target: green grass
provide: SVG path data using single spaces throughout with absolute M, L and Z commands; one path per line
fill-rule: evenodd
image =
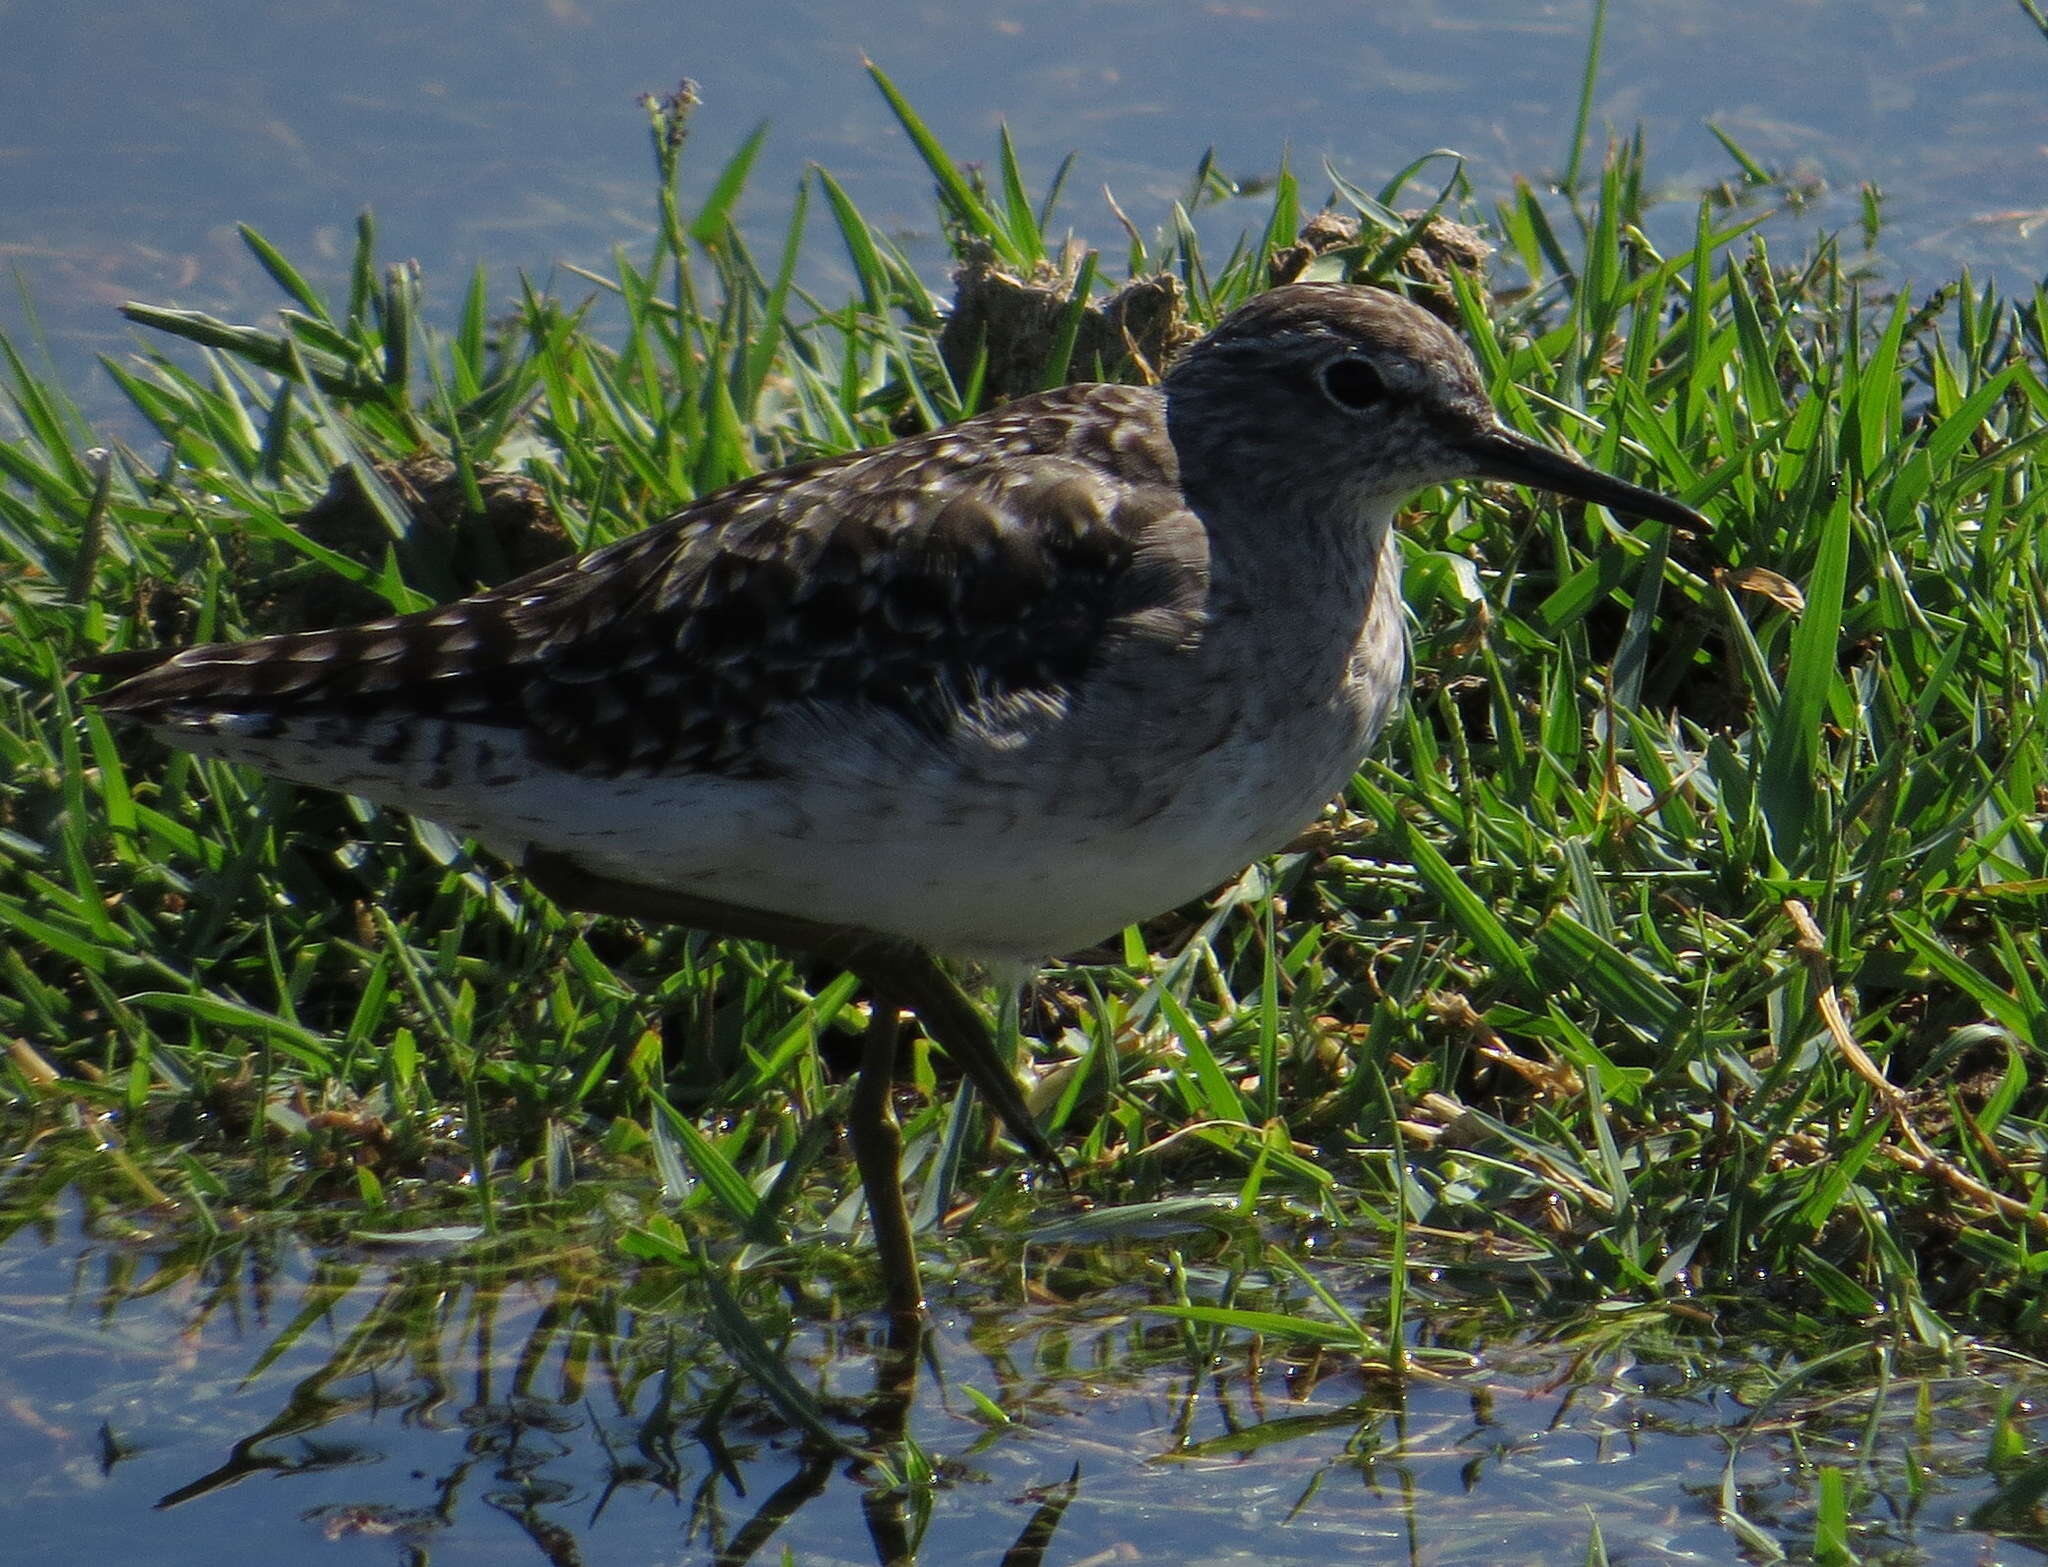
M 1082 307 L 1125 273 L 1172 275 L 1199 325 L 1255 292 L 1326 190 L 1361 230 L 1311 271 L 1430 291 L 1471 339 L 1505 417 L 1706 511 L 1710 539 L 1477 487 L 1427 496 L 1403 522 L 1419 669 L 1413 702 L 1312 843 L 1251 872 L 1226 898 L 1125 935 L 1119 961 L 1054 970 L 1036 1008 L 1045 1113 L 1104 1229 L 1196 1184 L 1223 1229 L 1287 1215 L 1378 1239 L 1395 1284 L 1384 1321 L 1358 1322 L 1271 1257 L 1229 1298 L 1182 1299 L 1181 1321 L 1386 1346 L 1408 1267 L 1485 1255 L 1540 1295 L 1649 1304 L 1836 1341 L 2043 1340 L 2048 750 L 2048 503 L 2043 500 L 2048 296 L 2012 302 L 1964 278 L 1928 297 L 1890 297 L 1824 243 L 1789 263 L 1767 249 L 1756 212 L 1703 203 L 1686 249 L 1652 245 L 1641 147 L 1620 146 L 1569 200 L 1526 190 L 1481 210 L 1452 170 L 1435 201 L 1498 244 L 1490 275 L 1432 278 L 1412 196 L 1280 174 L 1227 257 L 1202 254 L 1188 210 L 1229 197 L 1207 166 L 1161 229 L 1073 269 L 1045 372 L 1081 377 Z M 692 211 L 679 200 L 680 104 L 651 102 L 659 233 L 569 299 L 471 278 L 455 311 L 429 311 L 409 269 L 381 266 L 365 219 L 345 297 L 324 295 L 256 233 L 245 238 L 288 302 L 265 327 L 135 306 L 180 352 L 109 368 L 160 445 L 110 450 L 6 347 L 14 438 L 0 445 L 0 1031 L 18 1042 L 0 1078 L 11 1224 L 66 1185 L 206 1231 L 281 1209 L 374 1230 L 466 1219 L 514 1230 L 572 1188 L 637 1192 L 642 1255 L 709 1256 L 730 1289 L 821 1266 L 818 1240 L 850 1226 L 852 1179 L 833 1132 L 858 998 L 849 980 L 746 945 L 568 916 L 437 828 L 117 736 L 81 701 L 69 663 L 112 646 L 250 634 L 339 595 L 407 610 L 470 588 L 479 558 L 412 519 L 381 464 L 433 452 L 474 508 L 491 473 L 523 473 L 579 546 L 625 535 L 732 478 L 959 417 L 986 404 L 985 362 L 948 369 L 930 286 L 822 170 L 802 180 L 785 230 L 758 249 L 732 222 L 761 143 L 742 144 Z M 904 1106 L 923 1218 L 951 1213 L 949 1258 L 967 1274 L 1042 1214 L 1021 1170 L 996 1180 L 955 1091 L 920 1050 Z M 965 173 L 876 73 L 932 173 L 949 242 L 1026 276 L 1064 254 L 1065 227 L 1003 141 L 985 174 Z M 313 538 L 303 515 L 347 466 L 368 498 L 368 539 Z M 857 283 L 846 301 L 819 300 L 798 282 L 819 243 L 842 247 Z M 854 1299 L 874 1281 L 834 1260 Z

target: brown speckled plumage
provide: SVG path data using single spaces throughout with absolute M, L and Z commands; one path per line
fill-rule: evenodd
M 1199 595 L 1199 561 L 1179 562 L 1154 534 L 1175 508 L 1172 451 L 1140 416 L 1147 393 L 1123 387 L 1068 388 L 1014 403 L 963 439 L 957 430 L 762 475 L 704 498 L 677 517 L 617 543 L 440 609 L 343 628 L 176 651 L 102 699 L 109 711 L 158 723 L 232 712 L 249 738 L 289 716 L 368 724 L 393 717 L 455 719 L 516 734 L 534 759 L 571 772 L 605 776 L 680 770 L 758 777 L 762 763 L 748 743 L 760 721 L 799 701 L 874 705 L 937 735 L 967 706 L 1059 691 L 1083 679 L 1115 623 L 1191 604 Z M 1099 467 L 1114 459 L 1124 482 L 1103 484 Z M 1116 444 L 1119 424 L 1148 438 Z
M 185 746 L 438 817 L 516 857 L 539 847 L 601 875 L 906 938 L 939 950 L 1012 961 L 1072 948 L 1202 891 L 1294 833 L 1341 784 L 1391 710 L 1406 677 L 1392 510 L 1417 487 L 1465 475 L 1519 480 L 1678 522 L 1699 521 L 1684 507 L 1580 467 L 1498 425 L 1464 345 L 1439 322 L 1393 295 L 1337 284 L 1291 284 L 1255 299 L 1177 361 L 1161 387 L 1070 386 L 898 445 L 773 472 L 713 494 L 646 532 L 438 610 L 336 630 L 185 649 L 135 673 L 136 655 L 114 655 L 102 706 Z

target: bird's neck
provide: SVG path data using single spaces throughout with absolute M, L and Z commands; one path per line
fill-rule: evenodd
M 1397 553 L 1392 541 L 1394 505 L 1379 498 L 1234 483 L 1230 488 L 1187 486 L 1188 499 L 1204 520 L 1225 508 L 1234 525 L 1209 528 L 1212 580 L 1248 592 L 1275 595 L 1307 612 L 1320 605 L 1343 616 L 1348 605 L 1362 612 L 1368 601 L 1386 589 Z

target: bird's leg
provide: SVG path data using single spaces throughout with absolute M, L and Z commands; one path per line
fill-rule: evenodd
M 907 1006 L 981 1094 L 1012 1137 L 1039 1162 L 1064 1174 L 1058 1154 L 1038 1129 L 1016 1079 L 1014 1057 L 1006 1059 L 982 1014 L 951 974 L 924 948 L 891 938 L 858 932 L 855 941 L 820 950 Z
M 902 1184 L 900 1128 L 893 1109 L 892 1093 L 900 1039 L 900 1015 L 897 1003 L 879 991 L 874 996 L 859 1069 L 847 1117 L 847 1129 L 852 1142 L 884 1278 L 888 1310 L 895 1319 L 915 1319 L 924 1307 L 913 1228 Z
M 1004 1062 L 978 1009 L 930 952 L 909 941 L 851 927 L 838 926 L 596 875 L 554 851 L 531 849 L 521 867 L 529 880 L 559 905 L 576 910 L 679 925 L 814 953 L 840 964 L 915 1013 L 927 1031 L 978 1090 L 1013 1138 L 1037 1160 L 1058 1170 L 1060 1159 L 1036 1126 L 1015 1077 L 1013 1064 Z

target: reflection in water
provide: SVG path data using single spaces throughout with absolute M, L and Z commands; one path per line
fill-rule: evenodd
M 1736 1560 L 1739 1542 L 1717 1519 L 1724 1487 L 1752 1529 L 1795 1543 L 1811 1537 L 1815 1473 L 1854 1462 L 1861 1543 L 1916 1562 L 1974 1562 L 1985 1539 L 1959 1523 L 1987 1490 L 1984 1435 L 2002 1390 L 1953 1367 L 1896 1379 L 1884 1395 L 1810 1384 L 1788 1394 L 1764 1355 L 1731 1354 L 1650 1314 L 1494 1340 L 1493 1278 L 1441 1279 L 1411 1334 L 1419 1368 L 1401 1381 L 1349 1354 L 1292 1350 L 1150 1314 L 1173 1290 L 1152 1258 L 1134 1256 L 1081 1306 L 940 1303 L 925 1342 L 890 1336 L 880 1315 L 841 1318 L 823 1279 L 772 1290 L 747 1275 L 708 1281 L 671 1266 L 633 1265 L 596 1240 L 514 1258 L 486 1244 L 436 1255 L 313 1252 L 286 1234 L 151 1251 L 42 1232 L 0 1246 L 0 1302 L 11 1349 L 0 1365 L 0 1526 L 25 1560 L 85 1560 L 146 1544 L 155 1563 L 271 1563 L 330 1541 L 348 1562 L 470 1562 L 797 1562 L 1284 1561 L 1584 1562 L 1593 1521 L 1615 1561 Z M 1186 1275 L 1190 1296 L 1306 1311 L 1241 1256 Z M 1317 1278 L 1349 1307 L 1373 1298 L 1372 1268 L 1328 1263 Z M 779 1380 L 742 1371 L 766 1350 Z

